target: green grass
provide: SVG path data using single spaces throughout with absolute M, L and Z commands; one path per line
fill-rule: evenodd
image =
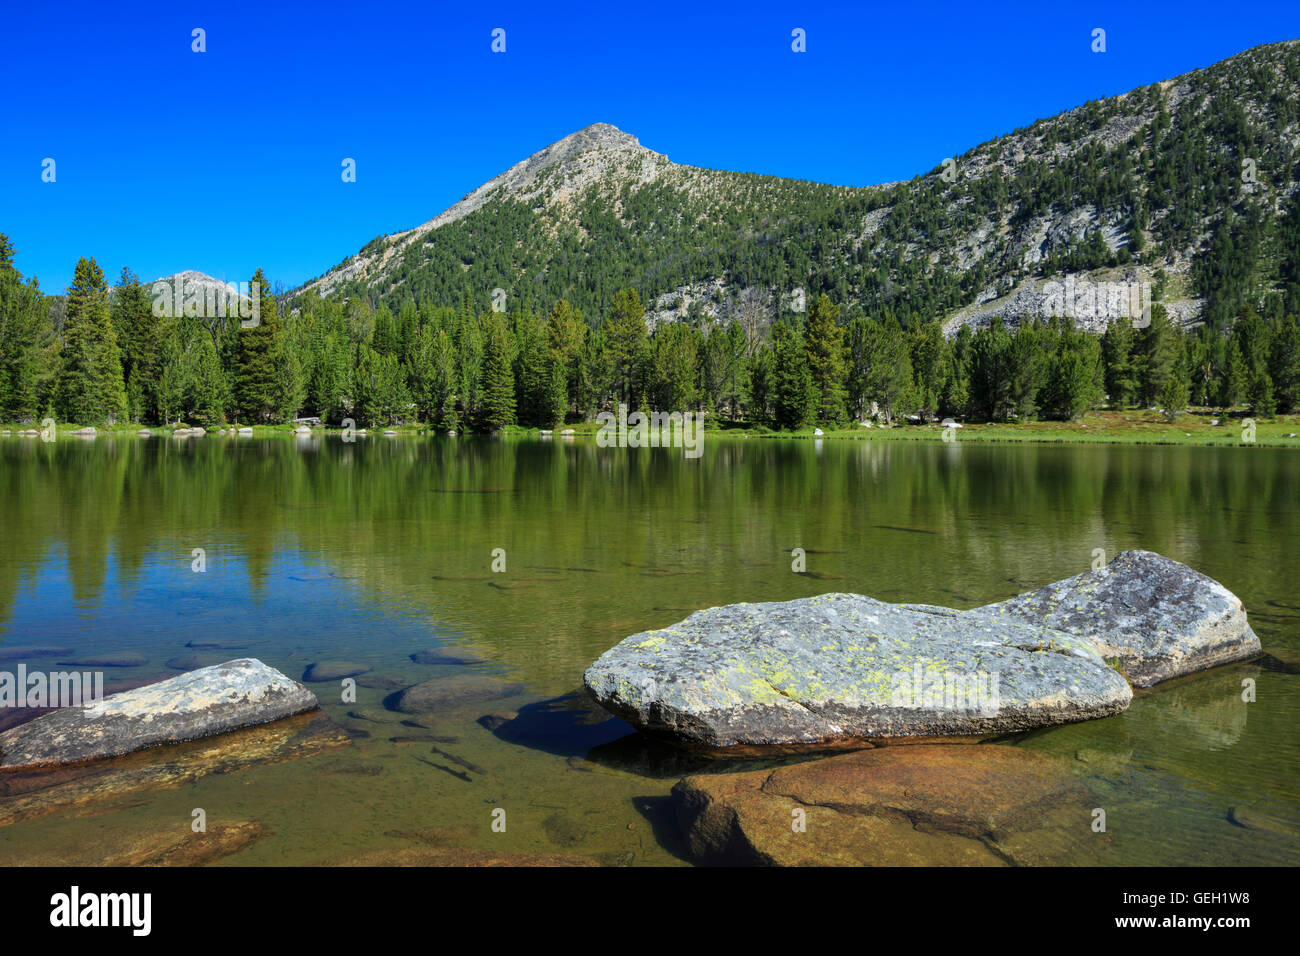
M 1243 445 L 1243 417 L 1219 416 L 1220 425 L 1212 425 L 1213 412 L 1206 409 L 1193 409 L 1171 423 L 1160 414 L 1151 410 L 1095 411 L 1074 422 L 966 423 L 952 434 L 956 442 L 1029 442 L 1198 445 Z M 814 426 L 788 431 L 711 420 L 704 425 L 709 437 L 853 440 L 884 441 L 943 441 L 943 429 L 939 423 L 866 428 L 859 425 L 823 429 L 824 435 L 816 436 Z M 1254 445 L 1300 447 L 1300 415 L 1292 414 L 1256 420 Z M 443 435 L 445 430 L 426 425 L 400 425 L 368 428 L 368 435 L 379 435 L 390 429 L 404 436 Z M 552 431 L 557 438 L 562 430 L 571 429 L 578 439 L 594 439 L 602 423 L 590 421 L 556 426 Z M 292 435 L 295 424 L 253 425 L 254 435 Z M 98 426 L 99 435 L 133 436 L 142 428 L 137 425 Z M 511 426 L 501 431 L 505 437 L 518 438 L 537 437 L 540 429 Z M 0 437 L 8 430 L 12 439 L 19 430 L 40 429 L 40 425 L 0 424 Z M 155 427 L 144 429 L 154 436 L 169 436 L 172 428 Z M 79 427 L 74 424 L 58 424 L 57 433 L 65 436 Z M 313 427 L 313 434 L 340 434 L 342 429 Z M 207 429 L 212 436 L 217 429 Z

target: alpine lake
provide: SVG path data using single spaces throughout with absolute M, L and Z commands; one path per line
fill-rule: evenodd
M 605 865 L 691 865 L 671 811 L 670 789 L 683 775 L 761 768 L 807 756 L 725 758 L 677 751 L 602 713 L 580 693 L 584 668 L 625 636 L 677 622 L 699 607 L 854 591 L 884 600 L 975 607 L 1075 574 L 1130 547 L 1157 551 L 1219 580 L 1242 599 L 1265 649 L 1300 653 L 1300 455 L 1278 448 L 706 438 L 699 459 L 670 448 L 599 448 L 593 441 L 527 438 L 208 436 L 199 438 L 0 439 L 0 649 L 46 647 L 23 659 L 30 670 L 97 655 L 122 666 L 102 667 L 109 691 L 222 660 L 253 656 L 299 680 L 313 662 L 346 662 L 361 675 L 312 683 L 322 714 L 288 721 L 294 742 L 268 728 L 136 755 L 30 785 L 0 777 L 0 864 L 154 861 L 149 841 L 182 843 L 200 809 L 210 832 L 225 833 L 223 850 L 189 862 L 266 865 L 397 861 L 416 848 L 576 856 Z M 1253 661 L 1219 668 L 1140 691 L 1123 715 L 1005 738 L 992 745 L 1040 750 L 1087 783 L 1109 820 L 1103 840 L 1082 812 L 1076 834 L 1043 837 L 1042 861 L 1096 865 L 1300 864 L 1300 675 Z M 423 717 L 390 709 L 396 691 L 429 680 L 447 681 L 446 705 Z

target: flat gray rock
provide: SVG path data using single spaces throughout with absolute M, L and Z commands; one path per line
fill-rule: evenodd
M 48 767 L 126 754 L 143 748 L 205 737 L 294 715 L 318 707 L 313 693 L 257 659 L 239 659 L 193 671 L 137 689 L 108 696 L 92 708 L 68 707 L 42 716 L 0 734 L 0 769 Z
M 991 614 L 996 619 L 1041 625 L 1086 638 L 1107 660 L 1112 660 L 1135 687 L 1147 687 L 1167 679 L 1226 663 L 1256 657 L 1262 652 L 1259 640 L 1250 627 L 1242 602 L 1223 585 L 1183 564 L 1146 550 L 1126 550 L 1103 568 L 1078 575 L 972 612 Z
M 584 683 L 601 705 L 639 728 L 705 747 L 819 744 L 852 739 L 987 734 L 1066 723 L 1120 713 L 1131 702 L 1131 687 L 1086 639 L 1037 625 L 932 606 L 889 604 L 856 594 L 833 593 L 789 602 L 729 605 L 696 612 L 675 626 L 630 636 L 600 657 L 584 674 Z

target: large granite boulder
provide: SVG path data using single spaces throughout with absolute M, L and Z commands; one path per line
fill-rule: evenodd
M 1097 798 L 1063 760 L 1024 748 L 985 744 L 917 745 L 878 748 L 765 770 L 691 775 L 673 787 L 672 802 L 687 854 L 698 863 L 733 865 L 1026 865 L 1099 864 L 1107 848 L 1107 836 L 1090 830 Z
M 283 718 L 317 708 L 317 699 L 308 689 L 256 659 L 238 659 L 187 673 L 126 692 L 110 695 L 92 706 L 62 708 L 0 733 L 0 770 L 30 769 L 56 766 L 125 754 L 155 745 L 179 743 Z
M 1106 659 L 1111 660 L 1136 688 L 1148 687 L 1163 680 L 1260 655 L 1262 646 L 1248 623 L 1243 603 L 1223 585 L 1183 564 L 1146 550 L 1124 551 L 1101 569 L 1090 571 L 976 610 L 992 614 L 997 619 L 1048 627 L 1086 638 Z
M 645 731 L 664 734 L 680 742 L 708 747 L 824 744 L 856 739 L 995 734 L 1118 714 L 1131 702 L 1132 690 L 1088 640 L 1042 626 L 933 606 L 889 604 L 856 594 L 833 593 L 789 602 L 731 605 L 695 612 L 679 624 L 629 637 L 600 657 L 583 675 L 586 686 L 602 706 Z

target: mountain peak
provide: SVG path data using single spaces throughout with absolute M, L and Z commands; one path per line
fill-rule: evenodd
M 434 230 L 472 214 L 492 200 L 504 199 L 548 205 L 566 205 L 593 184 L 616 178 L 620 181 L 651 182 L 672 165 L 667 157 L 642 146 L 636 137 L 610 124 L 597 122 L 568 134 L 507 169 L 504 173 L 486 182 L 434 218 L 413 229 L 389 235 L 381 242 L 373 244 L 338 268 L 306 286 L 326 295 L 338 285 L 354 278 L 364 278 L 384 268 L 391 258 Z
M 563 146 L 578 151 L 604 146 L 642 148 L 636 137 L 608 123 L 596 122 L 576 131 L 556 142 L 553 146 Z

